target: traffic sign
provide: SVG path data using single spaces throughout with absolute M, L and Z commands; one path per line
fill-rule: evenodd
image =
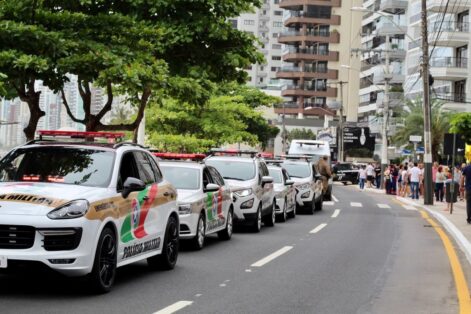
M 418 135 L 411 135 L 409 139 L 411 143 L 412 142 L 421 142 L 422 140 L 422 136 Z

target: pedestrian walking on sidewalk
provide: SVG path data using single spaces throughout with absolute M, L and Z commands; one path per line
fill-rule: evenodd
M 409 179 L 411 188 L 412 199 L 419 199 L 419 185 L 421 178 L 421 171 L 418 167 L 416 162 L 410 171 Z
M 377 189 L 380 189 L 381 187 L 381 164 L 379 163 L 377 163 L 374 169 L 375 175 L 375 184 Z
M 360 190 L 364 190 L 365 182 L 367 178 L 367 175 L 366 168 L 363 164 L 359 170 L 359 174 L 358 172 L 359 178 L 359 184 Z
M 471 164 L 468 164 L 463 168 L 462 173 L 463 175 L 461 179 L 461 185 L 460 183 L 462 190 L 463 188 L 465 189 L 467 216 L 467 220 L 468 224 L 471 224 Z
M 368 188 L 372 188 L 373 186 L 374 175 L 375 173 L 373 165 L 371 163 L 366 167 L 367 181 L 367 186 Z

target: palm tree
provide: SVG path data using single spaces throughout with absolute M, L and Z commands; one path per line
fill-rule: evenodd
M 402 112 L 399 113 L 399 117 L 403 119 L 405 125 L 397 131 L 392 140 L 397 146 L 409 144 L 409 137 L 412 135 L 424 135 L 424 120 L 422 102 L 421 98 L 414 100 L 407 100 Z M 439 151 L 441 150 L 444 136 L 444 134 L 448 132 L 450 127 L 450 113 L 442 109 L 443 103 L 438 100 L 432 100 L 431 105 L 431 122 L 432 156 L 434 160 L 438 160 L 439 156 Z

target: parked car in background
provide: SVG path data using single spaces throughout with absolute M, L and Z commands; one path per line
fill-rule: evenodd
M 334 175 L 333 180 L 338 182 L 342 182 L 345 186 L 349 183 L 353 184 L 357 184 L 358 182 L 358 177 L 359 167 L 353 163 L 349 163 L 345 162 L 346 163 L 338 163 L 333 166 L 333 173 Z

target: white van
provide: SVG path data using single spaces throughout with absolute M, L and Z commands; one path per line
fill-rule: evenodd
M 329 156 L 328 162 L 331 166 L 331 161 L 330 157 L 331 155 L 330 146 L 329 142 L 325 141 L 315 140 L 300 140 L 292 140 L 291 143 L 288 154 L 291 156 L 300 155 L 309 156 L 310 160 L 313 164 L 317 164 L 320 158 L 324 156 Z M 327 191 L 324 196 L 324 200 L 330 201 L 332 197 L 332 190 L 333 176 L 329 180 L 329 186 Z

